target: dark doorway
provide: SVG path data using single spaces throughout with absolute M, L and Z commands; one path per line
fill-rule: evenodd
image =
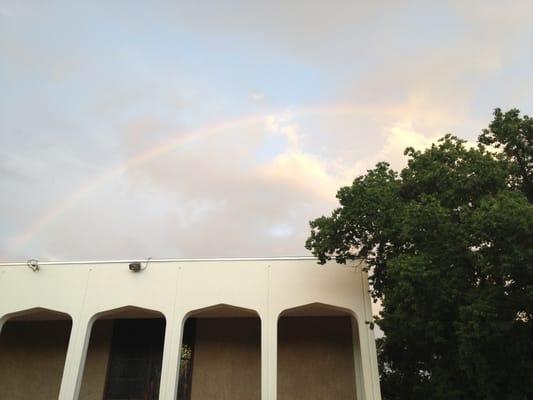
M 164 341 L 165 319 L 117 319 L 114 323 L 113 333 L 104 394 L 104 400 L 157 400 L 159 396 L 159 389 L 161 373 L 163 347 Z
M 194 346 L 196 327 L 196 318 L 188 318 L 184 327 L 180 358 L 178 391 L 177 400 L 191 400 L 192 373 L 194 354 Z

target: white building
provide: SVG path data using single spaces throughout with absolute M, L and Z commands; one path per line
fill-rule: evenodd
M 161 260 L 141 261 L 141 271 L 130 271 L 130 261 L 92 262 L 45 262 L 34 272 L 23 263 L 0 263 L 0 398 L 12 400 L 81 399 L 256 400 L 380 400 L 380 392 L 374 335 L 368 323 L 372 317 L 367 277 L 360 263 L 344 266 L 333 263 L 320 267 L 313 258 L 278 258 L 266 259 Z

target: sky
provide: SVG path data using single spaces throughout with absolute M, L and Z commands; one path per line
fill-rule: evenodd
M 257 257 L 310 255 L 303 245 L 309 233 L 309 221 L 337 208 L 336 191 L 383 160 L 400 170 L 405 164 L 404 147 L 423 148 L 448 132 L 473 142 L 490 120 L 494 108 L 517 108 L 530 115 L 533 108 L 533 1 L 468 1 L 275 1 L 20 1 L 0 0 L 0 261 L 161 258 L 184 257 Z

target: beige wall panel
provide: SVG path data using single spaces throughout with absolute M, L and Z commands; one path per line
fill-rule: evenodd
M 260 320 L 256 318 L 202 318 L 197 320 L 196 329 L 196 340 L 194 350 L 192 389 L 191 400 L 260 400 Z
M 12 400 L 54 400 L 58 398 L 71 327 L 71 321 L 57 320 L 53 321 L 7 321 L 0 334 L 0 398 Z
M 349 317 L 283 317 L 279 319 L 278 364 L 278 400 L 352 400 L 356 399 L 355 384 L 354 360 L 353 355 L 351 322 Z
M 88 349 L 79 399 L 82 400 L 102 400 L 106 377 L 113 326 L 113 320 L 99 320 L 94 323 L 89 344 Z

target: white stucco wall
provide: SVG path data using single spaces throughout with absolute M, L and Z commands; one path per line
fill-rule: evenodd
M 176 394 L 181 337 L 184 320 L 194 312 L 220 303 L 255 311 L 261 319 L 261 399 L 276 400 L 277 356 L 277 329 L 279 316 L 286 310 L 314 303 L 326 304 L 333 312 L 342 311 L 354 317 L 357 336 L 354 351 L 356 362 L 355 375 L 358 399 L 379 400 L 380 395 L 374 334 L 365 322 L 372 318 L 367 276 L 360 265 L 342 266 L 332 262 L 329 266 L 319 266 L 313 258 L 283 258 L 277 259 L 173 260 L 152 260 L 145 270 L 135 273 L 128 269 L 128 261 L 68 263 L 41 263 L 38 272 L 33 272 L 24 264 L 0 264 L 0 326 L 11 317 L 35 308 L 43 308 L 68 314 L 72 319 L 72 329 L 63 374 L 59 399 L 69 400 L 78 398 L 91 326 L 96 319 L 107 312 L 125 307 L 136 307 L 160 312 L 166 319 L 165 341 L 159 399 L 174 399 Z

